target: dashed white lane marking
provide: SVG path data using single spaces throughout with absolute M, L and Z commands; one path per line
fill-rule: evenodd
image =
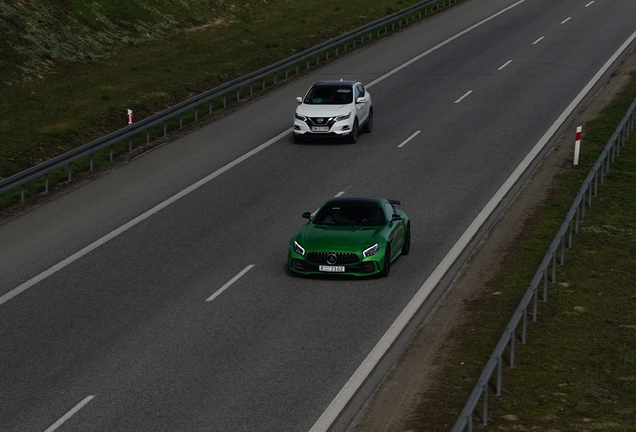
M 461 97 L 454 102 L 456 104 L 460 102 L 474 91 L 472 90 L 470 90 Z
M 52 432 L 59 428 L 59 427 L 76 413 L 93 399 L 95 395 L 88 396 L 58 420 L 55 423 L 45 430 L 45 432 Z
M 500 67 L 499 66 L 498 70 L 502 70 L 503 69 L 511 63 L 512 63 L 513 60 L 510 60 L 508 61 Z
M 223 292 L 255 266 L 253 265 L 249 265 L 245 268 L 229 281 L 218 290 L 205 301 L 209 302 L 213 300 L 223 293 Z
M 62 269 L 133 227 L 142 222 L 171 204 L 203 186 L 215 178 L 224 173 L 254 155 L 265 149 L 281 139 L 289 135 L 293 129 L 289 128 L 257 147 L 232 161 L 221 168 L 157 205 L 101 238 L 92 243 L 53 266 L 8 292 L 0 297 L 0 305 L 25 291 L 34 285 Z
M 398 148 L 400 148 L 402 147 L 410 141 L 416 136 L 421 133 L 421 130 L 418 130 L 409 137 L 403 142 L 399 145 L 398 144 Z
M 537 40 L 533 42 L 533 45 L 536 44 L 545 38 L 545 36 L 543 36 L 537 39 Z
M 589 2 L 589 3 L 584 6 L 587 7 L 588 7 L 594 3 L 594 1 L 593 1 Z
M 568 18 L 561 22 L 561 24 L 563 24 L 567 22 L 572 18 L 570 17 L 568 17 Z
M 513 4 L 483 20 L 460 32 L 430 49 L 399 66 L 378 78 L 367 84 L 366 88 L 369 88 L 412 64 L 449 43 L 458 38 L 493 19 L 521 4 L 525 2 L 525 0 L 520 0 Z

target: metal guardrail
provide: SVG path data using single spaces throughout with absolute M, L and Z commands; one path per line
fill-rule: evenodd
M 636 99 L 635 99 L 584 181 L 564 221 L 558 231 L 519 305 L 513 315 L 486 365 L 456 422 L 451 432 L 473 431 L 473 417 L 479 401 L 483 400 L 482 424 L 487 426 L 488 406 L 488 390 L 493 373 L 497 368 L 496 394 L 501 396 L 503 356 L 506 349 L 510 344 L 509 359 L 510 368 L 514 367 L 515 344 L 518 326 L 522 322 L 521 341 L 524 345 L 526 341 L 528 307 L 533 300 L 532 320 L 537 321 L 538 293 L 542 285 L 542 301 L 547 301 L 549 275 L 552 283 L 556 283 L 557 255 L 561 266 L 564 263 L 567 236 L 567 249 L 571 248 L 573 234 L 578 232 L 580 218 L 584 218 L 586 208 L 591 206 L 593 196 L 597 196 L 599 182 L 603 184 L 605 174 L 609 172 L 610 167 L 633 129 L 636 117 Z
M 150 142 L 151 129 L 163 124 L 163 137 L 168 135 L 168 122 L 179 116 L 179 127 L 182 128 L 183 116 L 190 111 L 194 110 L 194 120 L 198 120 L 199 109 L 205 104 L 209 105 L 208 110 L 212 113 L 213 101 L 222 98 L 226 108 L 227 96 L 236 93 L 236 101 L 240 102 L 241 94 L 249 85 L 249 94 L 253 96 L 254 84 L 260 81 L 264 91 L 267 78 L 273 76 L 274 85 L 282 73 L 287 80 L 290 70 L 298 73 L 303 62 L 308 70 L 311 63 L 318 65 L 321 59 L 329 60 L 330 53 L 337 56 L 342 45 L 345 53 L 351 42 L 354 49 L 358 40 L 363 44 L 366 36 L 370 41 L 375 33 L 377 39 L 382 32 L 386 34 L 389 28 L 401 27 L 403 23 L 408 24 L 409 19 L 414 20 L 457 2 L 462 0 L 427 0 L 368 24 L 269 66 L 226 83 L 126 127 L 0 181 L 0 194 L 16 189 L 21 187 L 21 203 L 25 201 L 25 187 L 27 183 L 41 178 L 45 180 L 45 193 L 49 188 L 49 176 L 51 172 L 68 166 L 68 181 L 72 180 L 73 163 L 86 157 L 90 157 L 89 170 L 93 171 L 93 157 L 96 152 L 110 147 L 110 160 L 113 161 L 113 149 L 115 145 L 128 140 L 128 151 L 132 153 L 133 137 L 146 132 L 146 144 Z

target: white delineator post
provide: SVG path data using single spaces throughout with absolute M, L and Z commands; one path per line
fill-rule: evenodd
M 576 136 L 574 152 L 574 158 L 573 165 L 578 165 L 579 159 L 580 149 L 581 135 L 582 127 L 578 126 L 576 130 Z
M 134 120 L 133 111 L 129 109 L 127 111 L 127 119 L 128 125 L 134 124 L 133 123 L 133 118 Z

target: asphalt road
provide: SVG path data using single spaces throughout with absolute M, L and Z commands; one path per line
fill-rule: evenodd
M 338 416 L 334 429 L 344 428 L 437 298 L 457 267 L 448 256 L 462 260 L 515 190 L 515 169 L 552 137 L 573 101 L 636 30 L 636 3 L 607 0 L 525 0 L 472 0 L 346 57 L 294 82 L 210 125 L 147 154 L 0 227 L 0 431 L 299 431 L 320 430 Z M 389 279 L 298 278 L 286 271 L 287 240 L 306 222 L 300 216 L 340 192 L 400 199 L 412 222 L 412 253 L 395 261 Z M 295 101 L 316 79 L 361 79 L 374 98 L 374 133 L 362 135 L 357 144 L 294 144 L 289 133 Z M 441 281 L 394 346 L 383 336 L 396 329 L 394 324 L 415 296 L 425 297 Z M 388 349 L 378 366 L 372 360 Z M 359 392 L 350 402 L 346 391 Z

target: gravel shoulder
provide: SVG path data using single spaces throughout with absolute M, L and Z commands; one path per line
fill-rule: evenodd
M 416 334 L 409 345 L 359 417 L 359 421 L 348 430 L 358 432 L 406 431 L 405 423 L 419 401 L 419 396 L 435 383 L 444 361 L 453 357 L 455 347 L 450 333 L 470 321 L 480 311 L 469 311 L 466 307 L 467 302 L 483 294 L 487 284 L 501 267 L 513 243 L 524 228 L 526 221 L 538 211 L 556 177 L 571 166 L 576 126 L 595 118 L 622 88 L 636 68 L 636 49 L 634 49 L 576 117 L 542 162 L 475 251 L 436 308 Z M 455 422 L 454 418 L 448 420 L 451 424 Z

